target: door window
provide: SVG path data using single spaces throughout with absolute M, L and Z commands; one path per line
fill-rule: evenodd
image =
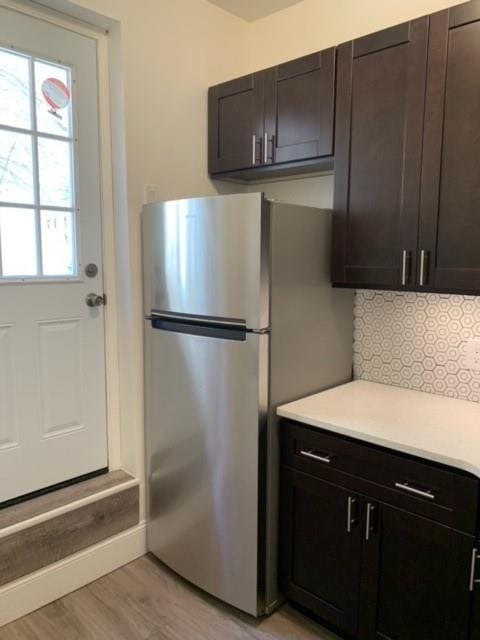
M 72 94 L 72 68 L 9 49 L 0 48 L 0 281 L 14 280 L 67 279 L 78 276 L 78 262 L 76 237 L 75 178 L 75 163 Z

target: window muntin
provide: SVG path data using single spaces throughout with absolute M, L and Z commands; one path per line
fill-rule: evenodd
M 31 55 L 0 47 L 0 283 L 11 280 L 71 279 L 78 276 L 77 229 L 75 194 L 74 141 L 72 107 L 72 69 L 64 65 L 49 62 Z

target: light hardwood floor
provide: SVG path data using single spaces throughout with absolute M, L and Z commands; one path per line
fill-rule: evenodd
M 180 579 L 150 556 L 145 556 L 73 593 L 23 618 L 0 629 L 0 640 L 231 640 L 339 640 L 287 605 L 268 618 L 257 621 L 203 594 Z

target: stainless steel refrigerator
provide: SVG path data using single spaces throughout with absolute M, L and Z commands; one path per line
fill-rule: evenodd
M 352 365 L 353 297 L 351 291 L 334 289 L 329 284 L 331 212 L 269 201 L 260 192 L 166 202 L 144 206 L 143 216 L 147 494 L 147 525 L 148 549 L 175 572 L 207 592 L 254 616 L 270 612 L 280 600 L 277 588 L 278 438 L 275 406 L 350 380 Z

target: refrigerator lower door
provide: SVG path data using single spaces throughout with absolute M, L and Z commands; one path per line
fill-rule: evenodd
M 152 328 L 149 323 L 146 333 L 147 478 L 148 484 L 148 549 L 177 573 L 214 596 L 252 615 L 259 615 L 262 586 L 259 582 L 259 464 L 263 466 L 259 444 L 266 414 L 268 335 L 239 332 L 239 339 L 196 335 Z
M 145 205 L 142 216 L 144 265 L 145 314 L 151 310 L 200 316 L 241 320 L 251 329 L 263 329 L 269 325 L 269 286 L 268 282 L 269 262 L 269 207 L 260 192 L 174 201 Z

